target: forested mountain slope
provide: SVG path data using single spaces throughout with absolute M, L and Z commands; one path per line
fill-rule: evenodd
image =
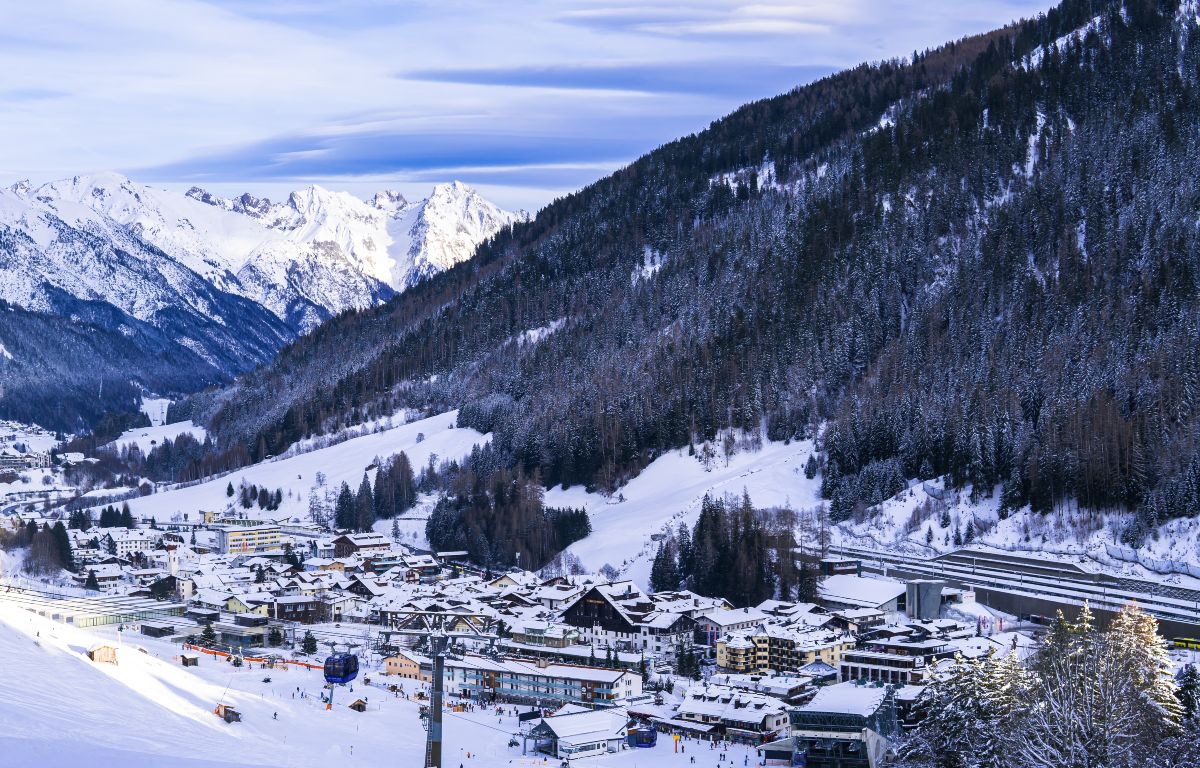
M 461 406 L 460 423 L 494 434 L 493 445 L 511 467 L 545 482 L 615 488 L 664 450 L 733 429 L 762 430 L 771 438 L 799 437 L 825 421 L 823 486 L 835 520 L 890 496 L 909 478 L 943 475 L 1037 511 L 1069 499 L 1094 508 L 1132 507 L 1140 511 L 1126 538 L 1136 542 L 1157 520 L 1194 513 L 1200 503 L 1198 262 L 1200 29 L 1194 8 L 1170 2 L 1068 0 L 1044 17 L 898 61 L 858 67 L 781 96 L 748 105 L 700 133 L 669 144 L 483 244 L 475 257 L 375 309 L 344 314 L 284 349 L 274 364 L 245 376 L 235 387 L 190 403 L 227 445 L 243 441 L 254 453 L 275 452 L 304 435 L 405 405 Z

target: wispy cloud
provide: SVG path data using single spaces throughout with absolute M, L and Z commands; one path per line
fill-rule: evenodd
M 19 88 L 0 89 L 0 103 L 23 102 L 34 102 L 64 98 L 71 95 L 69 91 L 51 88 L 29 87 Z
M 110 168 L 166 183 L 193 180 L 273 187 L 286 181 L 357 184 L 365 179 L 438 180 L 458 176 L 513 196 L 521 204 L 580 186 L 675 136 L 697 130 L 745 101 L 770 96 L 844 66 L 904 54 L 1047 8 L 1052 0 L 688 0 L 677 3 L 603 0 L 347 0 L 335 4 L 316 0 L 59 0 L 54 3 L 8 3 L 0 39 L 0 176 L 39 180 Z
M 653 94 L 670 93 L 701 95 L 744 96 L 748 91 L 748 84 L 755 83 L 762 94 L 783 91 L 830 73 L 834 67 L 817 64 L 792 65 L 769 62 L 702 61 L 631 64 L 536 66 L 458 69 L 416 70 L 398 74 L 405 79 L 481 85 L 577 90 L 612 90 Z

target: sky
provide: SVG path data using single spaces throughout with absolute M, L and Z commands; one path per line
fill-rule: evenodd
M 612 171 L 664 142 L 698 130 L 747 101 L 772 96 L 856 63 L 898 57 L 1044 11 L 1049 0 L 557 0 L 38 0 L 2 0 L 4 24 L 0 31 L 0 180 L 38 182 L 111 169 L 146 183 L 181 188 L 199 185 L 224 195 L 244 191 L 278 197 L 312 182 L 362 195 L 389 187 L 420 197 L 436 182 L 463 179 L 503 206 L 533 210 Z

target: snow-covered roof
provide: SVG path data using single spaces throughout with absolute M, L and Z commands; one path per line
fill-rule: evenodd
M 854 682 L 845 682 L 819 688 L 815 697 L 808 703 L 800 707 L 799 711 L 822 713 L 847 714 L 868 717 L 879 709 L 887 693 L 887 688 L 882 686 L 860 685 Z
M 905 593 L 906 587 L 903 582 L 892 579 L 846 575 L 827 576 L 818 586 L 818 594 L 823 601 L 873 608 L 877 608 L 890 602 Z
M 573 712 L 542 719 L 541 723 L 548 728 L 561 740 L 570 740 L 595 734 L 616 735 L 623 732 L 627 723 L 627 718 L 623 712 L 611 710 L 594 710 L 596 711 Z
M 720 627 L 758 622 L 768 618 L 766 614 L 756 608 L 741 608 L 739 609 L 717 609 L 704 615 L 700 620 L 704 622 L 708 622 Z

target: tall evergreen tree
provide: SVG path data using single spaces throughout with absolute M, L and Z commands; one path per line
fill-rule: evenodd
M 51 530 L 57 546 L 59 562 L 63 568 L 74 573 L 76 569 L 70 538 L 66 528 L 61 521 L 57 521 Z
M 374 500 L 371 484 L 365 472 L 356 496 L 355 505 L 355 526 L 359 531 L 371 531 L 375 520 Z
M 355 497 L 347 483 L 343 482 L 339 490 L 335 507 L 335 527 L 339 530 L 352 530 L 356 528 L 357 520 Z

